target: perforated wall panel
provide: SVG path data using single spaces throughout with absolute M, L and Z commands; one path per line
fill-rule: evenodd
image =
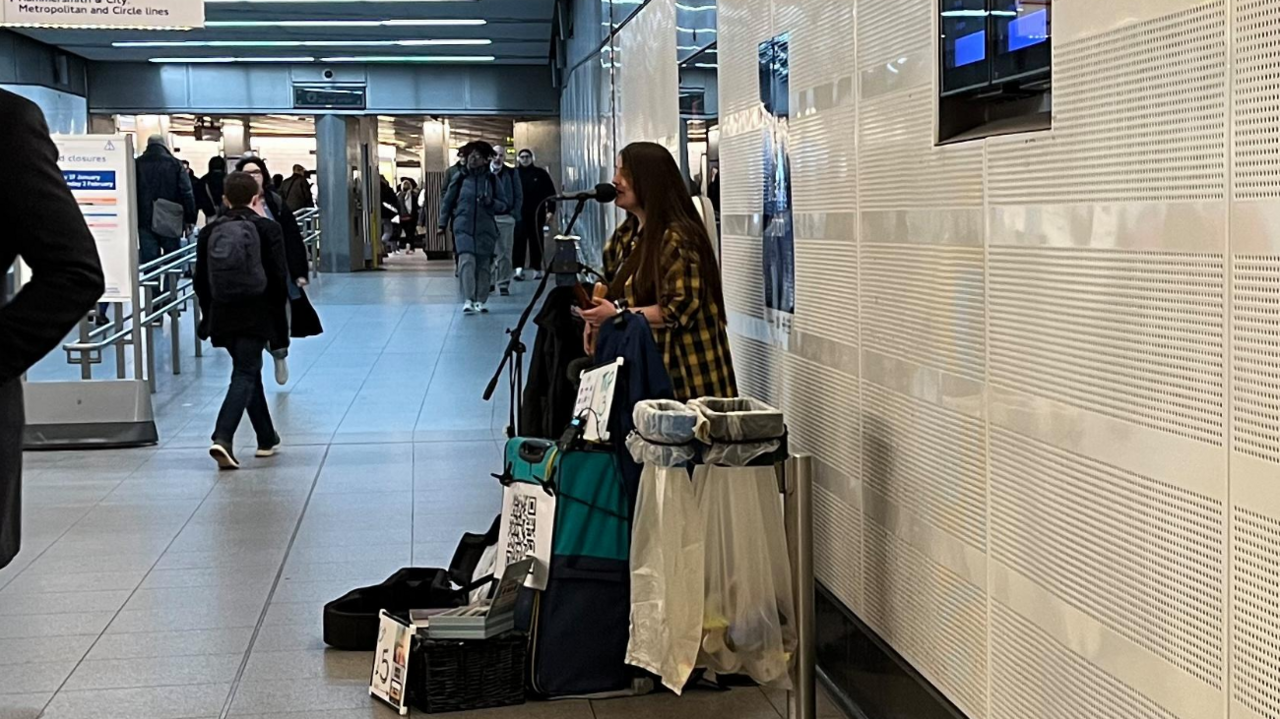
M 987 542 L 986 467 L 983 424 L 979 420 L 908 397 L 868 382 L 863 385 L 863 414 L 864 480 L 867 491 L 873 491 L 902 509 L 911 512 L 916 519 L 940 530 L 980 551 L 985 551 Z
M 864 345 L 916 363 L 945 370 L 957 375 L 981 381 L 985 376 L 984 293 L 983 255 L 980 248 L 921 245 L 879 244 L 863 240 L 861 247 L 862 340 Z
M 1280 123 L 1275 122 L 1280 113 L 1280 93 L 1276 93 L 1277 75 L 1280 71 L 1280 3 L 1275 0 L 1237 0 L 1234 12 L 1235 81 L 1234 92 L 1235 118 L 1234 147 L 1234 196 L 1239 200 L 1280 199 Z
M 1227 8 L 1225 0 L 1213 0 L 1193 8 L 1054 47 L 1054 130 L 1035 142 L 1015 147 L 992 145 L 988 186 L 991 204 L 1050 204 L 1074 202 L 1165 202 L 1225 198 L 1226 179 L 1227 81 Z M 1054 12 L 1072 12 L 1072 8 L 1055 3 Z
M 1280 663 L 1280 628 L 1276 619 L 1280 610 L 1280 521 L 1242 508 L 1235 511 L 1233 589 L 1235 603 L 1234 692 L 1235 698 L 1264 718 L 1280 716 L 1280 682 L 1276 679 Z
M 1086 716 L 1102 719 L 1175 719 L 1177 715 L 1166 710 L 1155 701 L 1113 677 L 1057 642 L 1045 632 L 997 601 L 992 610 L 992 654 L 993 660 L 992 719 L 1075 719 Z
M 992 247 L 990 253 L 991 382 L 1110 416 L 1217 445 L 1223 444 L 1225 419 L 1225 270 L 1222 256 L 1081 249 Z
M 676 63 L 677 41 L 675 0 L 650 0 L 617 34 L 614 58 L 615 82 L 615 111 L 618 119 L 617 140 L 619 150 L 636 141 L 656 142 L 665 146 L 675 154 L 679 153 L 679 75 Z
M 1212 686 L 1221 687 L 1224 674 L 1223 632 L 1225 559 L 1224 515 L 1220 503 L 1167 484 L 1053 448 L 996 427 L 991 432 L 992 556 L 1103 624 Z
M 928 556 L 874 522 L 865 520 L 865 619 L 887 640 L 969 716 L 978 719 L 987 716 L 986 598 L 982 590 L 932 561 Z

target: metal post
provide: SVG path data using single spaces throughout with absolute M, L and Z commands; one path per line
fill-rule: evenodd
M 82 380 L 92 380 L 92 366 L 87 352 L 80 352 L 80 368 Z M 88 344 L 90 337 L 90 322 L 87 317 L 79 323 L 79 334 L 81 343 Z
M 194 335 L 193 342 L 194 344 L 195 358 L 203 358 L 203 344 L 199 334 L 201 319 L 201 312 L 198 298 L 193 295 L 192 300 L 192 312 Z
M 181 306 L 176 306 L 169 314 L 170 321 L 172 364 L 172 372 L 176 376 L 181 374 L 180 310 Z M 177 277 L 169 277 L 172 281 L 166 303 L 176 302 L 180 294 L 180 283 Z
M 155 364 L 154 321 L 145 321 L 145 337 L 147 372 L 147 377 L 152 395 L 157 391 L 157 385 Z M 154 310 L 154 303 L 155 287 L 147 283 L 143 288 L 145 300 L 143 310 L 143 317 L 150 317 Z M 135 325 L 135 333 L 138 331 Z
M 122 339 L 115 342 L 115 352 L 117 371 L 117 379 L 122 380 L 127 379 L 126 366 L 126 354 L 124 341 Z M 124 326 L 124 309 L 122 303 L 117 302 L 113 304 L 113 333 L 121 330 Z
M 813 461 L 811 456 L 791 456 L 786 463 L 785 513 L 793 577 L 798 644 L 792 674 L 793 689 L 788 698 L 790 719 L 816 719 L 816 652 L 815 585 L 813 561 L 813 512 L 812 501 Z

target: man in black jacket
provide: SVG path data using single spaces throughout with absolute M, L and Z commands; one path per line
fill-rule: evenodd
M 215 156 L 208 161 L 208 173 L 200 179 L 197 195 L 197 203 L 204 214 L 206 223 L 211 222 L 215 219 L 223 204 L 224 183 L 227 172 L 227 161 L 222 156 Z
M 182 206 L 184 225 L 193 226 L 197 219 L 197 210 L 194 193 L 188 173 L 168 149 L 163 136 L 155 135 L 149 138 L 147 149 L 136 159 L 136 173 L 139 235 L 140 247 L 139 264 L 145 264 L 158 258 L 162 255 L 177 251 L 180 246 L 181 235 L 167 236 L 157 233 L 153 226 L 155 201 L 166 200 Z
M 536 271 L 535 279 L 541 279 L 543 268 L 543 248 L 544 236 L 543 229 L 548 223 L 555 208 L 554 203 L 548 203 L 541 215 L 537 211 L 544 201 L 558 194 L 554 182 L 547 170 L 536 165 L 533 150 L 525 149 L 518 154 L 518 172 L 523 191 L 522 207 L 516 209 L 520 214 L 520 221 L 516 229 L 514 251 L 515 280 L 523 280 L 525 267 L 531 267 Z
M 0 569 L 10 563 L 20 548 L 22 434 L 24 419 L 22 374 L 58 344 L 104 293 L 104 280 L 95 242 L 58 166 L 58 154 L 39 108 L 29 101 L 0 90 L 0 155 L 8 164 L 0 178 L 0 267 L 8 269 L 19 256 L 32 271 L 31 279 L 7 305 L 3 303 L 8 289 L 0 289 Z
M 307 172 L 302 165 L 294 164 L 293 169 L 293 174 L 282 182 L 278 189 L 284 203 L 294 214 L 306 209 L 315 206 L 311 185 L 307 177 Z
M 199 336 L 211 339 L 213 346 L 227 349 L 232 358 L 233 370 L 228 390 L 217 419 L 210 454 L 222 469 L 238 469 L 240 465 L 234 454 L 233 440 L 246 410 L 257 436 L 257 457 L 274 457 L 281 441 L 274 427 L 267 403 L 262 380 L 263 354 L 269 346 L 287 347 L 289 333 L 286 311 L 289 296 L 286 284 L 288 273 L 281 226 L 263 216 L 263 209 L 251 207 L 255 201 L 261 202 L 258 182 L 245 172 L 233 172 L 225 180 L 224 199 L 229 209 L 220 219 L 202 229 L 198 239 L 194 286 L 203 313 Z M 261 295 L 233 301 L 219 301 L 214 298 L 210 275 L 209 241 L 222 223 L 250 221 L 256 229 L 260 243 L 260 256 L 266 280 L 266 290 Z

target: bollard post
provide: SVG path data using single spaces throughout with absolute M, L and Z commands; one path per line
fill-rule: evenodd
M 175 306 L 169 314 L 170 324 L 172 373 L 176 376 L 181 374 L 180 306 Z M 175 277 L 170 290 L 172 296 L 165 301 L 168 303 L 176 302 L 180 294 L 179 281 Z
M 786 462 L 785 510 L 788 542 L 791 558 L 798 642 L 792 673 L 792 690 L 787 698 L 789 719 L 816 719 L 816 644 L 815 583 L 813 561 L 813 459 L 809 456 L 791 456 Z

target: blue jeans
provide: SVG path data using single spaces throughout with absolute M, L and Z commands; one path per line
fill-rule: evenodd
M 139 264 L 145 264 L 155 260 L 165 254 L 176 252 L 181 246 L 181 238 L 165 238 L 155 235 L 151 230 L 139 227 Z
M 227 349 L 232 358 L 233 368 L 230 385 L 218 416 L 212 440 L 231 448 L 240 422 L 246 411 L 255 431 L 259 447 L 272 447 L 275 443 L 276 433 L 266 399 L 262 380 L 263 354 L 267 347 L 267 340 L 239 335 L 232 340 Z

